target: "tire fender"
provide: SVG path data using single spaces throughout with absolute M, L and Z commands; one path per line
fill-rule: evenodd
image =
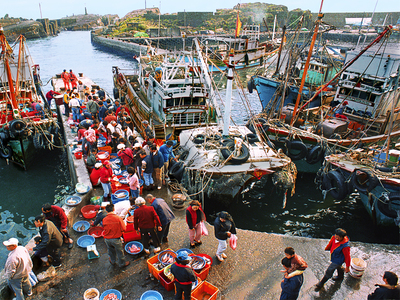
M 306 159 L 307 163 L 311 164 L 315 164 L 320 161 L 321 161 L 324 156 L 325 150 L 323 146 L 321 145 L 315 145 L 308 153 L 306 157 Z
M 367 170 L 359 169 L 355 169 L 352 174 L 351 180 L 353 188 L 357 189 L 359 192 L 366 193 L 370 192 L 379 184 L 379 180 L 371 171 Z
M 246 162 L 250 156 L 250 153 L 248 147 L 244 144 L 242 144 L 241 149 L 241 154 L 238 156 L 234 156 L 228 161 L 234 164 L 241 164 Z M 225 145 L 225 147 L 221 149 L 221 153 L 225 160 L 226 159 L 231 155 L 231 154 L 234 150 L 235 145 L 234 142 L 230 142 Z
M 290 147 L 288 147 L 288 156 L 293 160 L 300 160 L 306 157 L 308 153 L 308 150 L 305 144 L 301 141 L 293 141 L 290 143 Z M 292 150 L 296 150 L 300 152 L 297 153 L 293 153 Z
M 251 134 L 247 134 L 245 137 L 245 139 L 247 139 L 249 143 L 254 143 L 259 141 L 258 136 L 256 134 L 250 133 Z
M 337 200 L 343 200 L 348 194 L 347 187 L 344 176 L 339 172 L 335 170 L 330 170 L 327 174 L 323 176 L 322 183 L 323 188 L 327 190 L 328 190 L 332 197 L 336 199 Z

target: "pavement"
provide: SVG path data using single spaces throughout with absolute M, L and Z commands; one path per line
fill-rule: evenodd
M 279 299 L 281 290 L 280 285 L 282 278 L 280 261 L 284 256 L 285 247 L 290 246 L 294 248 L 296 252 L 306 260 L 309 266 L 304 275 L 304 283 L 298 299 L 366 299 L 367 295 L 373 291 L 375 283 L 381 283 L 383 271 L 390 270 L 400 274 L 400 248 L 396 245 L 377 245 L 361 243 L 352 243 L 351 253 L 353 257 L 361 257 L 369 264 L 361 279 L 355 279 L 346 274 L 344 281 L 338 283 L 330 280 L 320 292 L 314 292 L 314 286 L 322 276 L 329 263 L 329 252 L 324 249 L 329 240 L 297 237 L 244 230 L 238 230 L 238 243 L 235 251 L 229 248 L 227 252 L 228 258 L 222 263 L 218 262 L 215 256 L 217 245 L 212 225 L 207 224 L 209 235 L 202 238 L 203 244 L 193 249 L 194 253 L 205 253 L 213 257 L 213 264 L 206 280 L 219 289 L 218 299 Z M 89 260 L 86 250 L 75 245 L 70 251 L 65 244 L 62 249 L 62 267 L 57 270 L 57 275 L 46 282 L 41 282 L 33 290 L 33 296 L 26 299 L 82 299 L 84 291 L 95 286 L 101 293 L 108 289 L 118 289 L 122 294 L 124 299 L 139 299 L 146 290 L 155 290 L 161 293 L 164 299 L 173 299 L 174 291 L 167 292 L 158 281 L 151 277 L 147 265 L 148 256 L 142 254 L 138 257 L 126 254 L 126 258 L 131 264 L 127 267 L 121 269 L 113 266 L 109 263 L 107 251 L 103 238 L 98 238 L 95 243 L 101 258 Z M 170 248 L 176 250 L 183 248 L 189 248 L 189 240 L 184 210 L 174 210 L 176 218 L 171 225 L 168 243 L 162 245 L 162 249 Z M 164 189 L 152 191 L 153 196 L 164 198 L 171 206 L 172 193 Z M 75 242 L 81 234 L 73 232 L 72 236 Z M 83 218 L 76 214 L 74 222 Z M 101 193 L 100 189 L 93 191 L 95 195 Z

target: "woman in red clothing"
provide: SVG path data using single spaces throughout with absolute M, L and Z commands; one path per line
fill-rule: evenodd
M 103 166 L 103 168 L 101 168 L 100 177 L 100 181 L 104 191 L 103 198 L 104 196 L 104 201 L 108 201 L 110 200 L 111 192 L 111 179 L 113 175 L 113 172 L 110 166 L 110 162 L 108 161 L 104 161 Z
M 189 229 L 189 231 L 190 247 L 193 248 L 197 245 L 201 245 L 202 243 L 200 239 L 201 239 L 201 230 L 200 223 L 201 221 L 205 221 L 205 215 L 201 208 L 200 202 L 196 200 L 194 200 L 190 202 L 190 206 L 187 208 L 186 213 L 186 221 L 188 225 Z

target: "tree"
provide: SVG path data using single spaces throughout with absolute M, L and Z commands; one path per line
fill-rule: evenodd
M 9 18 L 9 14 L 5 14 L 4 19 L 8 19 Z

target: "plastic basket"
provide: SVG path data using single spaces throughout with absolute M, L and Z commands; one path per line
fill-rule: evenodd
M 170 281 L 172 280 L 168 279 L 164 273 L 165 272 L 161 272 L 160 274 L 159 272 L 159 280 L 161 285 L 168 291 L 172 291 L 174 288 L 174 280 Z
M 159 263 L 158 257 L 159 256 L 155 255 L 154 256 L 148 259 L 147 262 L 148 267 L 150 274 L 152 274 L 158 281 L 159 279 L 159 275 L 162 271 L 163 273 L 163 269 L 159 270 L 154 266 L 152 265 L 155 263 Z M 170 248 L 169 250 L 171 250 Z
M 103 196 L 94 196 L 96 197 L 92 197 L 90 200 L 91 204 L 96 205 L 101 205 L 101 204 L 103 201 Z
M 82 159 L 82 152 L 75 152 L 74 155 L 76 159 Z
M 194 270 L 195 273 L 197 277 L 201 279 L 202 281 L 206 280 L 207 277 L 209 273 L 211 266 L 208 264 L 206 264 L 206 265 L 202 270 L 198 271 Z
M 83 217 L 87 219 L 91 219 L 95 217 L 96 217 L 97 212 L 95 208 L 95 205 L 87 205 L 83 207 L 82 206 L 81 212 Z
M 207 281 L 203 281 L 192 291 L 191 298 L 193 300 L 202 300 L 206 294 L 210 295 L 209 300 L 216 300 L 218 295 L 219 289 L 208 282 Z

